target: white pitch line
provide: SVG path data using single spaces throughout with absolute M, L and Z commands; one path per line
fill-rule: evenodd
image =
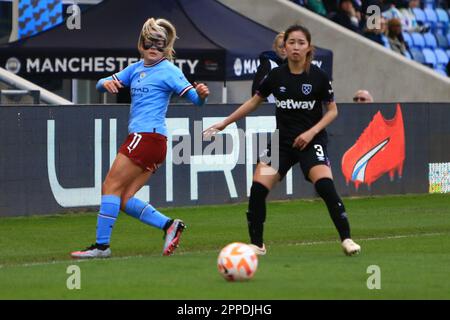
M 42 266 L 60 264 L 75 264 L 93 261 L 92 259 L 76 259 L 72 260 L 57 260 L 49 262 L 41 262 L 20 264 L 4 265 L 0 265 L 0 269 L 4 268 L 17 267 L 27 267 Z M 448 235 L 448 233 L 421 233 L 417 234 L 409 234 L 393 236 L 362 238 L 354 239 L 361 242 L 366 241 L 389 240 L 395 239 L 410 238 L 432 236 Z M 105 259 L 98 259 L 94 261 L 114 261 L 127 260 L 136 258 L 153 257 L 159 256 L 161 255 L 150 254 L 148 255 L 122 256 L 123 257 L 113 257 Z M 340 243 L 337 241 L 333 241 L 319 241 L 305 242 L 291 243 L 285 244 L 288 246 L 306 246 L 327 244 Z M 196 251 L 182 252 L 178 255 L 182 255 L 200 253 L 215 252 L 218 250 L 198 250 Z
M 365 238 L 359 238 L 354 240 L 360 241 L 364 241 L 385 240 L 397 239 L 408 238 L 420 237 L 427 236 L 432 236 L 445 235 L 449 233 L 421 233 L 419 234 L 409 234 L 394 236 L 377 237 Z M 303 246 L 316 245 L 327 244 L 338 243 L 340 242 L 333 240 L 329 240 L 331 241 L 322 241 L 304 242 L 292 243 L 288 243 L 287 246 Z

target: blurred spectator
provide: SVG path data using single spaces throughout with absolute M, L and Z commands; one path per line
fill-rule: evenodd
M 361 12 L 362 10 L 362 5 L 363 1 L 361 0 L 352 0 L 353 5 L 355 9 L 357 12 Z
M 390 7 L 388 9 L 382 12 L 382 16 L 388 20 L 395 18 L 399 19 L 402 23 L 403 25 L 404 23 L 405 18 L 404 16 L 401 12 L 396 6 L 395 2 L 394 2 L 391 0 L 385 0 L 385 4 Z
M 338 10 L 339 2 L 339 1 L 340 0 L 323 0 L 324 5 L 330 19 Z
M 366 90 L 362 89 L 361 89 L 354 93 L 353 102 L 357 102 L 368 103 L 374 102 L 372 95 Z
M 410 32 L 426 32 L 431 28 L 427 25 L 420 25 L 416 19 L 414 14 L 413 12 L 413 8 L 417 8 L 420 7 L 420 0 L 410 0 L 408 6 L 408 8 L 403 8 L 400 10 L 402 14 L 403 18 L 402 22 L 403 24 L 403 30 Z
M 450 61 L 449 61 L 446 66 L 446 72 L 448 77 L 450 77 Z
M 291 2 L 293 2 L 301 6 L 304 6 L 305 5 L 304 1 L 305 2 L 304 0 L 291 0 Z
M 327 12 L 323 3 L 322 0 L 304 0 L 304 2 L 307 8 L 316 13 L 320 15 L 325 17 L 327 16 Z
M 395 18 L 388 21 L 388 32 L 387 34 L 390 46 L 392 50 L 399 53 L 403 55 L 405 55 L 405 54 L 407 50 L 407 46 L 403 38 L 402 31 L 402 25 L 400 20 L 396 18 Z
M 381 16 L 380 21 L 379 28 L 369 28 L 365 27 L 363 35 L 367 38 L 380 44 L 384 46 L 385 44 L 383 40 L 387 31 L 387 27 L 386 19 Z
M 341 0 L 339 4 L 339 8 L 335 15 L 330 19 L 337 23 L 346 28 L 358 33 L 361 33 L 360 23 L 361 19 L 361 14 L 355 10 L 352 0 Z
M 283 63 L 286 57 L 284 42 L 284 32 L 280 32 L 275 38 L 272 47 L 272 51 L 263 51 L 259 57 L 260 64 L 253 80 L 252 87 L 252 96 L 254 95 L 260 83 L 265 77 L 269 72 L 269 71 Z M 270 99 L 268 99 L 271 103 Z

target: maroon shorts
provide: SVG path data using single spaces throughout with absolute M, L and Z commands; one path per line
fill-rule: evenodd
M 136 164 L 145 170 L 153 172 L 163 163 L 166 157 L 167 145 L 167 138 L 163 135 L 156 133 L 133 133 L 128 135 L 128 137 L 119 149 L 119 153 L 123 154 L 133 161 Z

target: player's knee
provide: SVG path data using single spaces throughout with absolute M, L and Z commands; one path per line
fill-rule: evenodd
M 121 192 L 123 188 L 122 183 L 113 179 L 105 179 L 105 180 L 102 185 L 102 194 L 121 194 Z
M 264 185 L 254 180 L 250 190 L 250 196 L 251 200 L 253 198 L 264 202 L 269 192 L 269 189 Z
M 333 180 L 329 178 L 322 178 L 318 180 L 317 180 L 314 185 L 316 190 L 319 195 L 325 194 L 329 194 L 335 192 L 335 188 Z
M 328 206 L 329 205 L 338 205 L 343 207 L 343 205 L 341 200 L 336 190 L 333 180 L 329 178 L 322 178 L 315 182 L 315 188 L 317 192 L 322 199 L 324 199 Z
M 123 194 L 121 197 L 121 210 L 125 212 L 126 210 L 127 204 L 129 200 L 133 197 L 133 194 Z

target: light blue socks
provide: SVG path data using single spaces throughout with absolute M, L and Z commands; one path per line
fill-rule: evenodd
M 97 219 L 96 242 L 99 244 L 108 244 L 109 246 L 113 226 L 116 220 L 120 210 L 120 197 L 113 195 L 103 195 L 101 199 L 101 203 L 99 213 Z
M 158 211 L 150 204 L 133 197 L 134 198 L 130 198 L 126 204 L 125 213 L 147 224 L 155 227 L 161 229 L 163 229 L 166 224 L 170 219 Z

